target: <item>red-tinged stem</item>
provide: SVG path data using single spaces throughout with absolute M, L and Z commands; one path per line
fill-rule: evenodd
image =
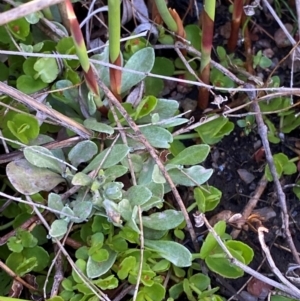
M 212 46 L 213 36 L 214 22 L 204 10 L 202 13 L 202 54 L 200 72 L 200 78 L 204 84 L 210 84 L 210 59 Z M 209 91 L 205 88 L 199 88 L 198 105 L 200 109 L 206 109 L 208 105 L 209 95 Z
M 117 69 L 111 68 L 110 69 L 110 83 L 111 89 L 116 98 L 121 102 L 122 100 L 120 95 L 121 93 L 121 87 L 122 71 Z M 121 66 L 121 56 L 119 55 L 115 61 L 111 63 L 117 66 Z
M 231 24 L 231 33 L 228 42 L 228 48 L 229 52 L 234 52 L 237 44 L 238 39 L 238 35 L 241 22 L 241 20 L 243 12 L 243 0 L 234 0 L 233 9 L 232 19 Z

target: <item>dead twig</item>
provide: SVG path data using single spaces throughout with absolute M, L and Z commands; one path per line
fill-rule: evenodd
M 259 183 L 254 193 L 254 194 L 248 202 L 244 209 L 243 213 L 242 214 L 241 222 L 238 223 L 238 228 L 240 229 L 233 229 L 230 235 L 231 235 L 233 239 L 236 239 L 238 236 L 240 232 L 243 225 L 244 225 L 248 218 L 249 217 L 256 206 L 257 203 L 265 189 L 268 182 L 267 181 L 264 175 L 259 182 Z
M 137 296 L 139 287 L 141 280 L 143 264 L 144 254 L 144 240 L 143 227 L 142 218 L 142 214 L 140 206 L 138 206 L 138 214 L 140 226 L 140 260 L 138 274 L 137 278 L 137 282 L 135 286 L 134 292 L 133 301 L 136 301 Z
M 55 121 L 59 124 L 67 128 L 76 133 L 83 138 L 87 139 L 92 137 L 92 132 L 86 129 L 84 126 L 70 118 L 51 108 L 43 104 L 38 102 L 34 99 L 28 95 L 17 90 L 17 89 L 13 88 L 2 82 L 0 82 L 0 92 L 1 92 L 15 99 L 19 102 L 27 106 L 36 111 L 44 113 L 47 117 Z
M 259 241 L 261 245 L 262 249 L 265 254 L 267 260 L 272 271 L 282 283 L 286 285 L 290 290 L 290 292 L 289 293 L 293 295 L 298 294 L 300 293 L 299 289 L 287 280 L 282 274 L 276 266 L 268 248 L 264 240 L 264 232 L 268 233 L 268 229 L 265 229 L 267 228 L 261 226 L 261 227 L 258 228 L 258 235 Z
M 29 289 L 35 291 L 37 291 L 37 289 L 29 284 L 16 274 L 6 265 L 0 260 L 0 268 L 4 271 L 15 280 L 17 281 Z
M 286 197 L 281 186 L 276 170 L 269 143 L 267 136 L 267 127 L 264 123 L 261 113 L 259 105 L 256 99 L 252 99 L 253 101 L 252 105 L 253 107 L 253 111 L 257 113 L 256 115 L 256 120 L 258 128 L 258 132 L 261 138 L 265 152 L 266 159 L 272 175 L 278 198 L 283 215 L 283 225 L 285 230 L 286 238 L 293 255 L 294 259 L 296 263 L 300 264 L 300 259 L 297 251 L 293 241 L 291 235 L 289 228 L 289 217 L 287 209 L 286 201 Z
M 0 26 L 8 23 L 12 21 L 20 18 L 32 13 L 42 10 L 47 7 L 51 6 L 58 3 L 62 2 L 64 0 L 35 0 L 28 2 L 17 7 L 9 10 L 0 14 Z

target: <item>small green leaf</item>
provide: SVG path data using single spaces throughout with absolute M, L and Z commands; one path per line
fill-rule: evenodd
M 242 269 L 232 264 L 229 260 L 226 255 L 219 246 L 214 250 L 214 255 L 211 255 L 205 258 L 205 262 L 211 271 L 212 271 L 222 276 L 227 278 L 236 279 L 242 276 L 243 276 L 244 272 Z M 234 257 L 241 262 L 244 263 L 244 260 L 242 256 L 237 252 L 235 250 L 229 249 L 229 250 L 233 257 Z
M 155 251 L 164 258 L 168 260 L 178 267 L 187 267 L 191 266 L 192 256 L 190 252 L 187 248 L 180 244 L 172 241 L 158 241 L 145 239 L 145 246 Z
M 7 24 L 8 26 L 9 31 L 13 34 L 14 38 L 15 36 L 16 38 L 24 41 L 29 34 L 30 32 L 30 25 L 26 20 L 25 18 L 21 18 L 10 22 Z
M 170 164 L 191 165 L 195 165 L 200 163 L 204 161 L 209 153 L 210 149 L 211 148 L 207 145 L 201 144 L 203 145 L 194 145 L 187 148 L 182 151 L 174 158 L 167 162 Z
M 230 240 L 225 242 L 225 245 L 232 250 L 234 250 L 240 254 L 244 259 L 244 263 L 247 265 L 251 262 L 254 256 L 254 250 L 244 243 L 240 241 L 232 240 Z
M 50 83 L 54 81 L 57 77 L 59 73 L 59 69 L 55 58 L 50 58 L 46 57 L 48 58 L 39 58 L 34 65 L 34 69 L 38 72 L 35 77 L 36 78 L 41 78 L 41 80 L 45 83 Z
M 200 212 L 205 212 L 210 211 L 216 208 L 220 201 L 222 194 L 218 189 L 212 186 L 207 186 L 204 188 L 198 187 L 194 189 L 194 197 Z
M 136 258 L 132 256 L 129 256 L 124 259 L 123 259 L 118 268 L 118 270 L 117 274 L 119 279 L 122 280 L 126 279 L 127 278 L 130 271 L 133 270 L 136 266 Z
M 297 169 L 296 165 L 292 162 L 291 161 L 290 163 L 288 158 L 285 154 L 281 153 L 280 153 L 273 155 L 274 163 L 278 177 L 280 178 L 283 175 L 281 174 L 286 174 L 288 175 L 296 173 Z M 268 181 L 272 181 L 273 179 L 268 165 L 266 165 L 265 171 L 265 175 Z
M 159 168 L 157 164 L 155 164 L 153 169 L 152 178 L 153 182 L 157 184 L 162 184 L 166 183 L 166 180 Z
M 94 284 L 101 288 L 99 289 L 106 290 L 110 290 L 114 289 L 118 287 L 118 279 L 113 275 L 111 275 L 103 279 L 101 278 L 94 281 Z
M 7 242 L 7 246 L 12 252 L 19 253 L 23 250 L 23 245 L 22 245 L 20 240 L 17 237 L 13 236 L 14 237 L 10 237 Z
M 91 259 L 96 262 L 100 263 L 108 260 L 109 256 L 109 252 L 107 250 L 103 249 L 99 249 L 91 255 Z
M 139 129 L 153 147 L 162 148 L 169 148 L 171 143 L 173 142 L 173 137 L 171 133 L 165 129 L 158 126 L 151 125 L 149 126 Z
M 168 170 L 169 174 L 173 181 L 176 185 L 190 186 L 194 186 L 201 185 L 207 181 L 211 176 L 214 170 L 210 169 L 205 169 L 204 167 L 197 165 L 196 165 L 189 168 L 182 168 L 176 167 Z
M 206 238 L 203 244 L 202 245 L 200 252 L 200 258 L 203 259 L 207 258 L 212 250 L 217 246 L 217 242 L 214 237 L 211 233 L 209 233 Z M 222 237 L 222 236 L 225 232 L 226 228 L 226 224 L 224 221 L 219 221 L 214 227 L 214 229 L 217 233 L 218 235 Z
M 43 168 L 48 168 L 53 171 L 58 173 L 61 174 L 63 170 L 61 164 L 57 161 L 59 160 L 55 160 L 53 153 L 49 150 L 48 149 L 41 146 L 29 146 L 24 148 L 24 156 L 32 165 Z
M 203 291 L 207 289 L 209 287 L 210 283 L 210 278 L 208 276 L 201 273 L 199 273 L 192 275 L 189 279 L 189 283 L 194 285 L 196 287 L 201 291 Z
M 38 23 L 41 18 L 43 18 L 43 16 L 42 12 L 38 11 L 37 12 L 31 13 L 25 16 L 25 20 L 26 19 L 28 23 L 33 24 L 34 24 Z
M 42 271 L 48 266 L 49 260 L 49 255 L 45 249 L 39 246 L 36 246 L 32 248 L 24 248 L 24 250 L 22 252 L 23 256 L 28 259 L 34 257 L 37 259 L 37 266 L 34 267 L 33 271 L 37 272 L 41 272 Z
M 154 64 L 155 56 L 153 47 L 147 47 L 134 53 L 127 62 L 124 67 L 125 70 L 128 69 L 139 71 L 142 73 L 136 74 L 129 71 L 122 71 L 122 80 L 121 93 L 127 92 L 129 90 L 134 86 L 140 82 L 146 77 L 146 73 L 151 71 Z
M 166 291 L 163 285 L 159 283 L 154 282 L 152 286 L 145 286 L 141 289 L 137 295 L 137 301 L 146 300 L 151 300 L 160 301 L 164 300 Z
M 173 117 L 178 110 L 179 106 L 179 104 L 177 101 L 170 99 L 163 99 L 159 98 L 161 99 L 157 99 L 157 104 L 153 111 L 151 112 L 152 114 L 151 115 L 158 114 L 160 118 L 160 120 L 164 120 Z M 149 115 L 144 117 L 139 120 L 140 123 L 151 123 L 152 121 L 152 119 L 150 115 Z
M 91 257 L 89 257 L 86 268 L 87 274 L 88 277 L 93 279 L 99 277 L 107 272 L 112 266 L 115 262 L 117 255 L 117 253 L 113 251 L 109 248 L 105 246 L 102 248 L 104 248 L 108 251 L 109 255 L 109 257 L 107 261 L 99 263 L 94 261 Z
M 114 166 L 113 166 L 105 170 L 105 177 L 111 179 L 111 180 L 115 180 L 117 178 L 122 176 L 128 172 L 128 168 L 124 166 L 118 165 Z
M 35 117 L 31 115 L 23 114 L 17 113 L 19 114 L 14 115 L 12 119 L 7 122 L 7 126 L 13 135 L 21 141 L 22 143 L 27 144 L 29 143 L 29 140 L 37 138 L 37 137 L 39 133 L 39 126 L 38 121 Z
M 96 144 L 92 141 L 86 140 L 87 141 L 82 141 L 76 144 L 71 150 L 68 155 L 69 160 L 70 160 L 72 165 L 76 167 L 80 164 L 84 162 L 87 162 L 94 157 L 94 155 L 98 152 L 98 148 Z
M 84 126 L 89 129 L 96 131 L 96 132 L 105 133 L 109 135 L 111 135 L 114 133 L 114 129 L 110 126 L 104 123 L 102 123 L 98 122 L 95 118 L 89 118 L 85 120 L 84 121 Z
M 86 186 L 90 185 L 92 182 L 92 178 L 88 175 L 84 174 L 86 173 L 79 172 L 75 174 L 72 180 L 72 183 L 73 185 Z
M 37 260 L 35 257 L 31 257 L 31 258 L 26 259 L 17 267 L 16 271 L 15 271 L 17 275 L 22 276 L 23 276 L 29 273 L 30 272 L 38 265 Z
M 156 74 L 168 76 L 172 76 L 173 75 L 175 70 L 173 62 L 169 59 L 164 57 L 155 57 L 155 60 L 154 65 L 151 71 L 151 73 Z M 157 96 L 163 90 L 164 84 L 163 79 L 159 78 L 151 77 L 147 77 L 145 80 L 145 93 L 146 95 L 150 95 Z
M 228 120 L 229 119 L 224 117 L 220 117 L 218 118 L 213 120 L 202 125 L 201 125 L 195 129 L 198 133 L 203 142 L 210 145 L 215 144 L 221 140 L 225 135 L 229 135 L 233 129 L 234 128 L 234 124 Z
M 191 44 L 193 47 L 199 51 L 201 50 L 201 31 L 199 25 L 194 24 L 190 24 L 186 26 L 185 25 L 186 38 Z
M 16 85 L 18 90 L 19 90 L 22 92 L 27 94 L 31 94 L 43 89 L 47 87 L 48 85 L 48 84 L 44 82 L 39 78 L 35 79 L 32 77 L 28 75 L 22 75 L 17 78 L 17 83 Z
M 68 225 L 68 221 L 64 220 L 55 220 L 51 225 L 50 232 L 49 230 L 49 235 L 54 238 L 61 238 L 65 233 L 66 235 Z
M 27 231 L 22 230 L 17 233 L 17 234 L 20 239 L 23 246 L 24 247 L 28 248 L 32 248 L 36 246 L 37 244 L 37 240 L 31 233 Z
M 48 204 L 49 208 L 59 211 L 62 211 L 64 207 L 64 205 L 63 203 L 60 195 L 54 193 L 50 193 L 48 197 Z
M 157 98 L 153 96 L 148 96 L 144 97 L 136 108 L 135 119 L 136 120 L 145 116 L 146 116 L 152 112 L 155 108 L 157 104 Z
M 145 227 L 156 230 L 167 230 L 175 228 L 179 225 L 184 221 L 184 217 L 182 213 L 178 211 L 170 209 L 162 212 L 154 213 L 149 216 L 143 216 L 142 219 L 144 228 Z
M 129 188 L 124 196 L 125 197 L 129 200 L 131 205 L 133 206 L 138 205 L 136 206 L 142 205 L 148 201 L 152 196 L 152 192 L 146 187 L 141 185 L 136 185 Z
M 105 169 L 118 164 L 125 156 L 129 153 L 130 149 L 128 146 L 121 144 L 116 144 L 118 145 L 114 145 L 111 149 L 109 148 L 103 151 L 95 157 L 83 171 L 84 172 L 86 173 L 96 169 L 100 167 L 101 162 L 103 163 L 101 167 Z M 104 161 L 102 160 L 106 157 Z M 106 154 L 109 153 L 108 155 Z

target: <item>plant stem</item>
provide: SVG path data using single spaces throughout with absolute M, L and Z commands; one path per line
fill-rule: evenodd
M 175 21 L 171 15 L 167 7 L 165 0 L 155 0 L 155 3 L 160 15 L 164 22 L 167 26 L 170 31 L 177 32 L 178 28 L 176 23 Z
M 210 67 L 211 53 L 213 37 L 214 28 L 215 8 L 216 3 L 215 0 L 206 0 L 205 2 L 204 9 L 202 13 L 202 53 L 200 71 L 200 78 L 204 84 L 209 84 L 210 80 Z M 198 104 L 199 108 L 203 109 L 207 108 L 208 104 L 209 94 L 209 90 L 200 86 L 199 91 Z

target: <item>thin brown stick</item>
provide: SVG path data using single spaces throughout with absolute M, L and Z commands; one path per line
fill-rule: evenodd
M 299 292 L 299 289 L 286 279 L 281 273 L 275 264 L 273 259 L 270 253 L 270 251 L 265 242 L 264 237 L 264 232 L 268 233 L 268 229 L 265 229 L 267 228 L 261 226 L 261 227 L 258 228 L 258 235 L 259 241 L 261 245 L 262 249 L 265 254 L 267 260 L 272 271 L 282 283 L 286 285 L 291 291 L 290 293 L 294 294 Z
M 138 206 L 138 213 L 140 228 L 140 260 L 138 274 L 137 278 L 137 282 L 135 286 L 133 299 L 131 300 L 136 301 L 137 296 L 139 287 L 141 280 L 143 264 L 144 256 L 144 238 L 143 229 L 142 212 L 140 206 Z
M 27 229 L 28 227 L 39 219 L 37 216 L 32 216 L 31 218 L 26 221 L 20 226 L 18 227 L 21 229 Z M 17 229 L 15 229 L 5 235 L 1 237 L 0 238 L 0 246 L 4 245 L 10 237 L 14 236 L 16 233 Z
M 258 102 L 256 99 L 252 99 L 253 101 L 252 105 L 253 107 L 253 111 L 257 113 L 256 115 L 256 120 L 258 128 L 258 132 L 262 140 L 265 152 L 267 162 L 269 166 L 271 174 L 272 175 L 278 198 L 283 215 L 283 225 L 285 230 L 286 238 L 293 255 L 294 260 L 300 265 L 300 259 L 297 251 L 293 241 L 291 235 L 289 228 L 289 217 L 287 209 L 286 201 L 286 197 L 281 186 L 276 170 L 270 147 L 269 142 L 267 138 L 267 127 L 264 123 Z
M 0 268 L 4 271 L 10 276 L 17 281 L 22 284 L 29 289 L 35 291 L 37 291 L 37 289 L 29 284 L 12 271 L 11 269 L 0 260 Z
M 48 117 L 63 126 L 73 131 L 83 138 L 91 138 L 92 132 L 86 129 L 84 126 L 70 118 L 51 108 L 43 104 L 38 102 L 27 94 L 21 92 L 14 88 L 9 86 L 1 81 L 0 84 L 0 92 L 1 92 L 15 99 L 19 102 L 27 106 L 36 111 L 44 113 Z M 1 14 L 0 17 L 1 20 Z
M 144 144 L 147 150 L 152 157 L 155 161 L 166 180 L 170 186 L 173 194 L 184 216 L 187 226 L 189 232 L 196 252 L 199 251 L 199 246 L 197 242 L 196 235 L 192 224 L 185 206 L 171 178 L 167 172 L 163 164 L 160 160 L 154 148 L 150 144 L 140 130 L 133 120 L 126 111 L 121 105 L 116 98 L 109 89 L 103 82 L 99 80 L 100 87 L 103 91 L 107 97 L 123 116 L 133 130 L 140 142 Z
M 264 175 L 259 182 L 259 183 L 255 191 L 253 196 L 251 198 L 247 203 L 242 214 L 241 222 L 238 223 L 238 228 L 240 229 L 233 229 L 230 235 L 231 235 L 233 239 L 236 239 L 238 236 L 241 230 L 241 227 L 244 225 L 248 218 L 249 217 L 256 206 L 257 203 L 265 189 L 268 182 L 267 181 Z
M 44 9 L 45 8 L 61 2 L 64 0 L 34 0 L 27 3 L 21 5 L 17 7 L 2 13 L 0 13 L 0 26 L 8 23 L 14 20 L 18 19 L 27 15 Z

